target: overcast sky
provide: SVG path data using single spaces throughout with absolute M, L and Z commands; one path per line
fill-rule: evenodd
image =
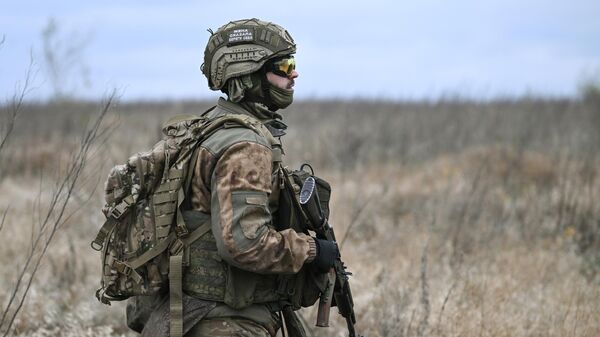
M 198 99 L 220 96 L 207 88 L 206 80 L 199 70 L 208 36 L 207 28 L 215 29 L 229 21 L 242 18 L 256 17 L 277 23 L 287 28 L 298 44 L 297 63 L 300 76 L 297 80 L 296 95 L 301 98 L 346 98 L 359 97 L 377 99 L 435 98 L 455 94 L 471 97 L 519 96 L 527 93 L 556 96 L 575 96 L 581 77 L 600 70 L 600 0 L 560 0 L 444 1 L 440 0 L 390 1 L 377 0 L 359 1 L 322 0 L 318 1 L 168 1 L 145 0 L 61 1 L 3 0 L 0 4 L 0 41 L 4 35 L 4 42 L 0 47 L 0 93 L 7 98 L 25 75 L 32 49 L 37 72 L 34 90 L 28 94 L 31 99 L 46 99 L 52 92 L 52 80 L 44 65 L 42 32 L 53 17 L 62 46 L 56 48 L 58 56 L 70 47 L 84 46 L 72 65 L 64 65 L 59 80 L 67 92 L 80 97 L 95 98 L 115 87 L 121 91 L 123 100 L 148 99 Z

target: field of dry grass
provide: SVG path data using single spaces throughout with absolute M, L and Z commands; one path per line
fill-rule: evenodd
M 285 112 L 289 129 L 284 141 L 287 164 L 294 168 L 307 161 L 333 186 L 332 222 L 342 246 L 342 254 L 354 275 L 351 280 L 360 332 L 366 336 L 600 336 L 600 151 L 600 103 L 593 99 L 579 101 L 526 98 L 482 103 L 458 100 L 425 102 L 325 101 L 296 103 Z M 101 129 L 106 131 L 94 142 L 66 210 L 8 336 L 134 336 L 125 327 L 123 305 L 103 306 L 93 295 L 99 283 L 99 257 L 88 245 L 101 224 L 102 184 L 109 167 L 125 161 L 130 154 L 147 149 L 160 138 L 159 125 L 172 114 L 203 112 L 213 102 L 118 103 L 104 119 Z M 0 229 L 0 310 L 3 314 L 26 258 L 60 181 L 79 147 L 81 136 L 102 106 L 95 103 L 58 103 L 23 106 L 12 134 L 0 152 L 0 216 L 5 216 Z M 330 329 L 314 328 L 316 336 L 344 336 L 344 322 L 334 317 Z M 314 325 L 316 311 L 309 307 L 301 312 L 310 326 Z M 12 107 L 4 106 L 2 119 Z

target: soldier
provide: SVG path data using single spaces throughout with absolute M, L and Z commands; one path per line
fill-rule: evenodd
M 227 114 L 249 116 L 258 131 L 234 126 L 221 129 L 200 144 L 191 183 L 188 206 L 193 212 L 187 212 L 186 225 L 194 230 L 194 218 L 210 217 L 211 230 L 191 245 L 189 251 L 189 264 L 183 275 L 183 333 L 188 336 L 275 336 L 282 323 L 280 311 L 291 304 L 291 296 L 303 290 L 289 277 L 306 269 L 327 272 L 332 266 L 339 253 L 336 244 L 290 229 L 279 209 L 284 177 L 282 162 L 283 149 L 280 139 L 285 133 L 286 127 L 278 111 L 292 104 L 295 80 L 298 76 L 293 55 L 296 51 L 296 44 L 286 30 L 275 24 L 254 19 L 229 22 L 212 34 L 205 49 L 203 70 L 211 90 L 219 90 L 227 95 L 227 99 L 220 98 L 215 108 L 204 114 L 210 119 Z M 168 306 L 165 301 L 151 316 L 142 333 L 143 336 L 158 336 L 168 331 Z

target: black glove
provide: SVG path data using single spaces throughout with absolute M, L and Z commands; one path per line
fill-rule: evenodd
M 333 267 L 336 259 L 339 257 L 339 250 L 337 244 L 334 242 L 315 238 L 316 245 L 317 249 L 317 254 L 313 262 L 314 265 L 319 272 L 325 273 L 329 271 L 331 267 Z

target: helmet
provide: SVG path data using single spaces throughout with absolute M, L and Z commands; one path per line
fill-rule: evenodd
M 204 53 L 204 62 L 202 66 L 202 72 L 207 77 L 210 90 L 221 90 L 228 79 L 252 73 L 260 69 L 267 60 L 291 54 L 296 53 L 296 45 L 289 33 L 281 26 L 254 18 L 234 21 L 221 27 L 215 32 L 211 34 Z

